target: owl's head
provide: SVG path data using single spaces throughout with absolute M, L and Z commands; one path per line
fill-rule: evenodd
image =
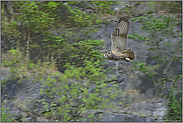
M 106 52 L 105 52 L 103 57 L 107 59 L 110 59 L 112 56 L 112 52 L 110 51 Z

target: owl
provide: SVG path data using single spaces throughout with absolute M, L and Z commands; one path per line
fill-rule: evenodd
M 129 29 L 129 22 L 127 18 L 125 17 L 121 17 L 116 26 L 111 35 L 111 50 L 109 51 L 103 51 L 104 55 L 104 58 L 111 60 L 116 60 L 121 61 L 119 60 L 124 60 L 128 62 L 135 59 L 135 53 L 132 49 L 131 47 L 130 49 L 126 50 L 127 40 L 127 36 Z

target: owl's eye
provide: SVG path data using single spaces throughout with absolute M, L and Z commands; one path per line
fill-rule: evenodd
M 105 58 L 108 58 L 105 53 L 103 57 Z
M 108 54 L 110 54 L 109 51 Z

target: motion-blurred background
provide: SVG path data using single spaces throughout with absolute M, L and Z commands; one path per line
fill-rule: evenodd
M 33 122 L 40 121 L 44 122 L 59 121 L 84 121 L 139 122 L 166 121 L 182 121 L 182 1 L 158 2 L 134 2 L 128 1 L 124 2 L 118 1 L 79 1 L 75 2 L 71 1 L 66 2 L 58 1 L 1 1 L 1 105 L 1 121 L 12 121 Z M 112 61 L 104 59 L 102 54 L 98 50 L 110 49 L 111 43 L 110 36 L 119 18 L 125 16 L 129 17 L 130 27 L 128 37 L 128 48 L 132 48 L 136 53 L 136 59 L 128 63 L 124 61 Z

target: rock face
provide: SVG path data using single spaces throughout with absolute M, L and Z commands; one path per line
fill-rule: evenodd
M 135 98 L 142 99 L 147 99 L 152 98 L 155 96 L 154 85 L 153 81 L 149 80 L 143 73 L 135 70 L 132 70 L 131 67 L 135 64 L 122 61 L 117 61 L 105 60 L 109 63 L 105 66 L 107 68 L 111 66 L 114 67 L 114 66 L 118 66 L 118 68 L 117 72 L 114 73 L 117 74 L 117 80 L 121 85 L 123 90 L 136 90 L 139 96 Z M 134 61 L 140 60 L 138 61 L 144 62 L 148 64 L 155 64 L 155 61 L 150 57 L 153 55 L 151 51 L 147 50 L 151 47 L 143 42 L 137 41 L 131 40 L 133 39 L 128 39 L 128 44 L 127 49 L 130 48 L 132 48 L 136 53 L 136 58 Z M 102 40 L 103 40 L 105 44 L 105 48 L 108 49 L 110 49 L 111 43 L 110 35 L 115 26 L 116 22 L 113 22 L 111 25 L 107 25 L 103 24 L 101 29 L 100 30 L 100 38 L 97 39 Z M 132 22 L 131 20 L 131 26 L 129 31 L 129 35 L 133 35 L 131 34 L 136 33 L 146 36 L 148 36 L 149 35 L 140 29 L 140 28 L 142 25 L 138 22 Z M 176 64 L 175 64 L 169 68 L 171 70 L 172 68 L 171 76 L 173 73 L 181 73 L 181 66 L 183 66 L 179 63 L 178 63 Z M 159 69 L 159 75 L 162 76 L 162 69 L 163 68 Z M 176 42 L 176 39 L 173 39 L 172 40 L 173 43 L 173 40 Z M 112 76 L 113 75 L 108 75 L 108 77 Z M 133 29 L 136 32 L 132 32 Z M 165 49 L 162 49 L 162 53 L 163 51 Z M 179 30 L 178 28 L 175 29 Z M 134 27 L 132 26 L 135 25 Z
M 123 91 L 126 95 L 125 100 L 126 98 L 125 105 L 129 106 L 126 108 L 121 106 L 118 110 L 104 111 L 100 113 L 103 117 L 95 121 L 112 122 L 148 122 L 161 121 L 163 116 L 167 113 L 164 112 L 167 110 L 167 100 L 158 98 L 155 98 L 155 87 L 153 81 L 147 79 L 147 77 L 141 72 L 130 69 L 135 64 L 122 61 L 117 61 L 119 62 L 107 60 L 108 64 L 104 66 L 107 67 L 105 68 L 118 66 L 118 70 L 113 70 L 113 73 L 106 75 L 110 78 L 115 75 L 117 75 L 116 80 Z M 15 115 L 15 120 L 26 122 L 35 122 L 39 121 L 46 122 L 53 121 L 41 115 L 47 110 L 38 100 L 45 100 L 49 104 L 52 100 L 44 95 L 39 94 L 41 87 L 41 82 L 32 82 L 32 80 L 23 80 L 19 82 L 16 80 L 9 79 L 7 84 L 2 87 L 1 94 L 1 101 L 5 107 L 9 107 L 6 113 Z M 152 55 L 150 51 L 148 51 L 149 46 L 142 42 L 138 42 L 128 38 L 128 48 L 132 48 L 136 53 L 136 59 L 134 60 L 139 60 L 148 64 L 154 64 L 153 60 L 150 56 Z M 96 39 L 103 40 L 105 44 L 105 49 L 110 49 L 111 45 L 111 41 L 110 36 L 116 24 L 116 21 L 111 24 L 102 24 L 100 29 L 98 33 L 93 33 L 91 38 Z M 129 32 L 129 36 L 134 33 L 142 34 L 146 36 L 149 35 L 140 29 L 141 25 L 140 22 L 134 22 L 130 21 L 131 25 Z M 175 62 L 169 69 L 172 69 L 169 74 L 176 73 L 180 73 L 182 70 L 182 65 Z M 135 9 L 144 10 L 141 12 L 151 11 L 152 8 L 148 9 L 148 7 L 143 7 L 147 5 L 140 5 Z M 180 27 L 176 27 L 177 30 L 180 30 Z M 181 84 L 181 80 L 178 81 L 180 86 Z M 178 89 L 182 89 L 181 86 Z M 1 78 L 3 79 L 4 74 Z M 117 8 L 114 9 L 118 10 Z
M 154 119 L 150 117 L 146 117 L 134 115 L 124 114 L 110 113 L 104 113 L 103 118 L 102 117 L 101 121 L 106 122 L 152 122 L 156 120 L 152 120 Z

